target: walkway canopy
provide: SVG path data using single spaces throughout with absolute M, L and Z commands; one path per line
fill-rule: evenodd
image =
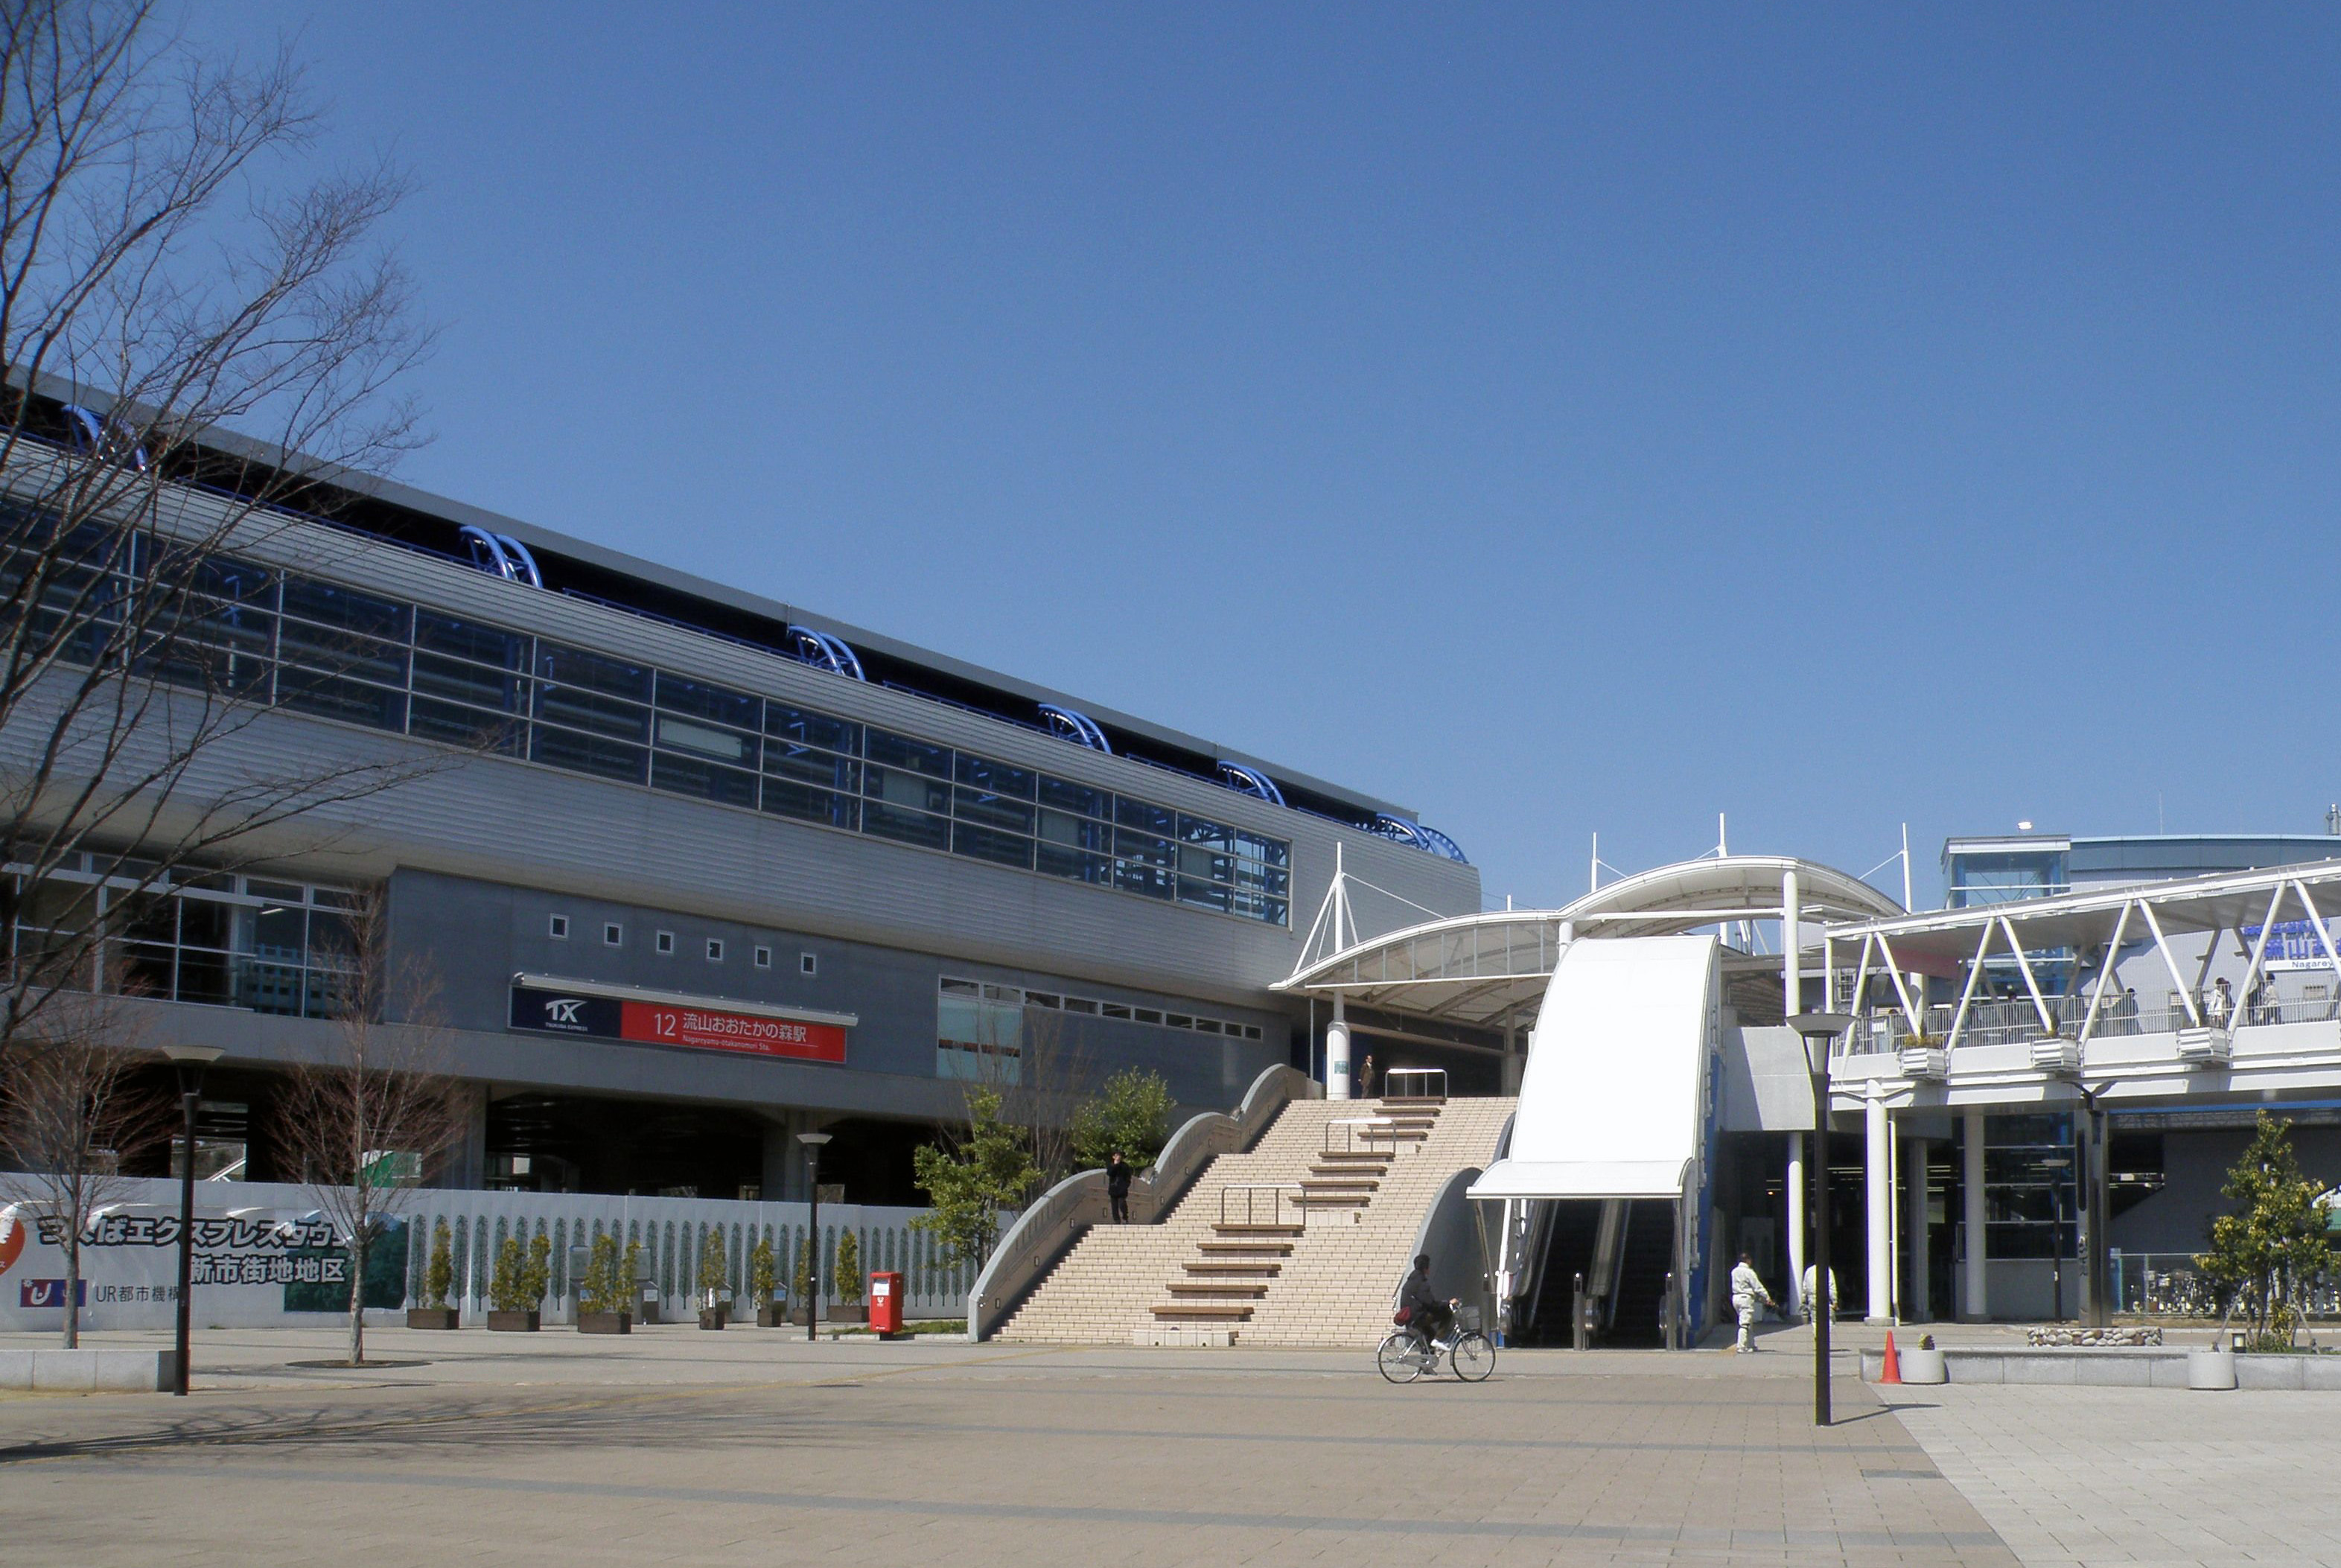
M 1538 1016 L 1562 947 L 1564 928 L 1574 937 L 1670 936 L 1743 921 L 1780 919 L 1788 873 L 1797 878 L 1800 920 L 1814 923 L 1882 919 L 1903 913 L 1893 898 L 1840 870 L 1796 858 L 1743 856 L 1700 858 L 1645 871 L 1603 886 L 1559 910 L 1499 911 L 1436 919 L 1360 942 L 1299 968 L 1275 988 L 1290 992 L 1340 994 L 1350 1002 L 1420 1017 L 1491 1027 L 1526 1025 Z

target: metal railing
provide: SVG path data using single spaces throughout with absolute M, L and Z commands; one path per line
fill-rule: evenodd
M 1297 1184 L 1235 1184 L 1220 1190 L 1219 1225 L 1254 1226 L 1305 1225 L 1306 1210 L 1300 1202 L 1302 1188 Z
M 2214 992 L 2198 994 L 2197 1006 L 2204 1025 L 2236 1029 L 2282 1024 L 2330 1021 L 2341 1017 L 2341 1000 L 2333 996 L 2264 997 L 2253 1007 L 2238 999 L 2223 1009 Z M 1882 1009 L 1860 1020 L 1848 1037 L 1848 1055 L 1890 1054 L 1915 1044 L 1941 1045 L 1947 1040 L 1958 1010 L 1956 1004 L 1935 1004 L 1921 1011 L 1922 1030 L 1912 1030 L 1908 1014 L 1898 1008 Z M 2092 1038 L 2114 1038 L 2169 1032 L 2197 1027 L 2178 992 L 2165 990 L 2145 1007 L 2126 994 L 2106 997 L 2090 1032 Z M 1961 1047 L 2018 1044 L 2047 1037 L 2038 1008 L 2029 997 L 1972 1002 L 1957 1042 Z M 2057 1036 L 2077 1039 L 2088 1015 L 2087 996 L 2054 996 L 2045 999 Z
M 1394 1067 L 1384 1074 L 1383 1097 L 1409 1097 L 1445 1099 L 1448 1094 L 1448 1075 L 1446 1069 L 1435 1067 Z
M 2221 1315 L 2221 1298 L 2191 1254 L 2113 1251 L 2108 1255 L 2110 1291 L 2117 1311 L 2125 1315 L 2216 1319 Z M 2320 1276 L 2302 1293 L 2300 1305 L 2312 1319 L 2341 1318 L 2341 1270 Z
M 1329 1154 L 1372 1153 L 1395 1154 L 1398 1145 L 1398 1123 L 1385 1116 L 1331 1120 L 1325 1125 L 1323 1152 Z

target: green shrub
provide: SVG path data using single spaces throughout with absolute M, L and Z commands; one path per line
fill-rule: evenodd
M 778 1294 L 777 1263 L 771 1238 L 760 1237 L 749 1254 L 749 1283 L 752 1300 L 758 1307 L 772 1302 Z
M 424 1306 L 442 1310 L 446 1307 L 453 1279 L 450 1231 L 446 1222 L 443 1219 L 436 1223 L 424 1279 Z
M 505 1237 L 498 1246 L 491 1279 L 490 1293 L 493 1307 L 500 1312 L 520 1312 L 529 1310 L 537 1305 L 537 1299 L 528 1294 L 528 1266 L 526 1248 L 518 1236 Z
M 792 1285 L 794 1298 L 801 1305 L 810 1304 L 814 1298 L 815 1289 L 812 1275 L 813 1254 L 813 1242 L 808 1236 L 801 1244 Z
M 530 1307 L 538 1307 L 551 1289 L 551 1240 L 540 1230 L 529 1243 L 523 1282 Z
M 849 1304 L 859 1303 L 863 1297 L 864 1286 L 857 1233 L 849 1226 L 842 1231 L 838 1245 L 835 1270 L 836 1292 L 840 1300 Z
M 697 1285 L 704 1305 L 713 1308 L 728 1281 L 728 1264 L 722 1226 L 711 1225 L 703 1228 L 703 1238 L 698 1266 Z
M 588 1313 L 609 1313 L 627 1310 L 630 1282 L 621 1277 L 620 1250 L 613 1235 L 596 1236 L 591 1246 L 587 1266 L 579 1284 L 580 1310 Z

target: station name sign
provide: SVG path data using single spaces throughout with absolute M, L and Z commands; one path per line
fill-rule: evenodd
M 563 989 L 539 982 L 513 985 L 509 1025 L 514 1030 L 612 1039 L 645 1044 L 839 1064 L 845 1062 L 848 1032 L 844 1025 L 732 1010 L 716 1007 Z

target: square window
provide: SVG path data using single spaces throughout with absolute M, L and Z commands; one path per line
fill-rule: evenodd
M 658 931 L 655 938 L 655 948 L 660 955 L 670 956 L 675 951 L 675 935 L 670 931 Z
M 817 959 L 816 955 L 807 952 L 800 954 L 800 974 L 810 977 L 817 975 Z
M 720 939 L 707 939 L 705 946 L 706 957 L 709 962 L 722 962 L 724 955 L 724 943 Z
M 566 939 L 569 935 L 569 921 L 567 917 L 563 915 L 553 915 L 549 918 L 548 928 L 549 936 L 554 939 Z
M 615 947 L 623 946 L 623 927 L 616 923 L 608 923 L 603 926 L 603 936 L 605 945 Z
M 757 946 L 753 950 L 753 963 L 755 968 L 762 969 L 768 969 L 772 967 L 772 949 L 765 946 Z

